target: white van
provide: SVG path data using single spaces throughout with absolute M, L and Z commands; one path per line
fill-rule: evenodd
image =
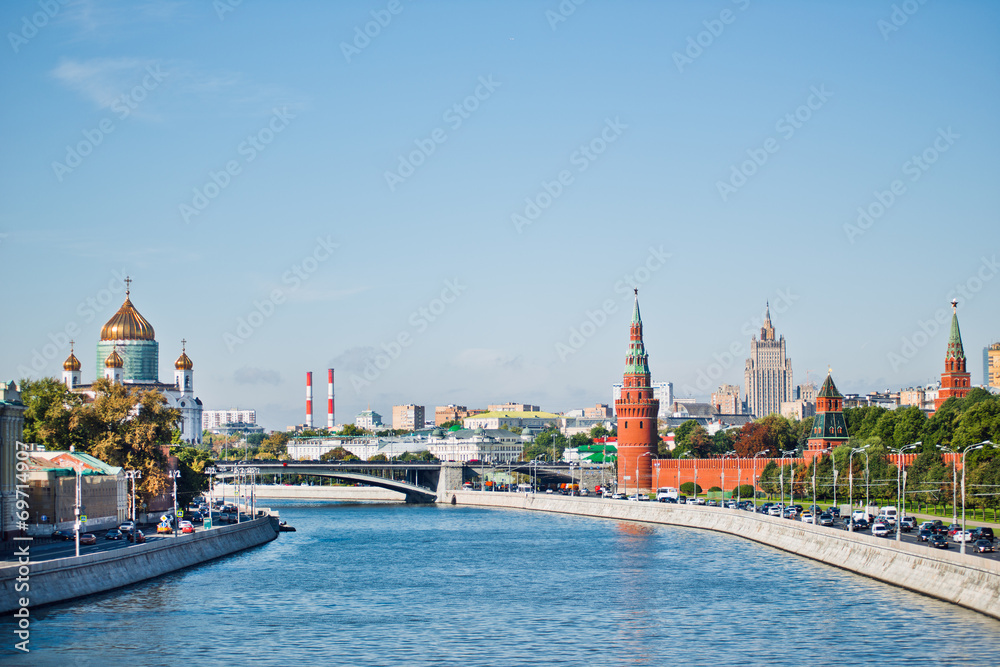
M 892 525 L 896 524 L 898 518 L 898 514 L 896 506 L 885 506 L 880 509 L 880 514 L 885 517 L 888 522 Z
M 658 489 L 657 488 L 656 500 L 661 501 L 665 499 L 672 499 L 676 501 L 679 497 L 679 493 L 677 489 L 673 487 L 663 487 Z

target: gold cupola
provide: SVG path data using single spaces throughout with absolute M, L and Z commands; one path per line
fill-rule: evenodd
M 124 368 L 124 363 L 122 358 L 118 352 L 116 348 L 107 358 L 105 362 L 105 368 Z
M 65 361 L 62 368 L 66 371 L 77 372 L 81 370 L 81 363 L 74 353 L 73 348 L 71 343 L 71 352 L 69 356 Z
M 123 304 L 113 317 L 104 325 L 101 331 L 101 341 L 128 340 L 155 340 L 155 332 L 151 325 L 135 308 L 129 298 L 130 292 L 128 285 L 132 280 L 126 279 L 127 286 L 126 293 L 126 298 Z
M 182 341 L 182 353 L 175 362 L 175 370 L 193 370 L 193 362 L 186 354 L 186 341 Z

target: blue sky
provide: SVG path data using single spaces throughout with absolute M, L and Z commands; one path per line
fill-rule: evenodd
M 164 381 L 185 337 L 198 391 L 207 408 L 253 407 L 267 428 L 302 422 L 305 371 L 316 372 L 317 422 L 324 424 L 325 368 L 336 367 L 338 423 L 369 406 L 387 416 L 397 403 L 480 406 L 511 400 L 560 411 L 607 401 L 624 368 L 632 285 L 638 285 L 653 379 L 674 382 L 676 394 L 705 398 L 721 382 L 741 384 L 750 339 L 769 300 L 777 333 L 785 335 L 797 382 L 820 380 L 829 364 L 842 392 L 892 389 L 934 381 L 941 372 L 951 300 L 956 296 L 973 383 L 981 383 L 981 348 L 1000 338 L 999 191 L 1000 7 L 993 2 L 582 2 L 96 2 L 45 0 L 0 5 L 3 149 L 0 153 L 0 252 L 7 276 L 0 376 L 59 375 L 71 330 L 89 382 L 100 328 L 123 301 L 122 275 L 133 277 L 132 301 L 156 329 Z

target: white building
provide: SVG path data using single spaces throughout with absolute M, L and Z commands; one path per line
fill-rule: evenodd
M 503 411 L 501 412 L 488 412 L 466 417 L 463 421 L 464 429 L 474 429 L 481 428 L 489 430 L 500 429 L 505 426 L 509 428 L 544 428 L 550 424 L 558 424 L 560 417 L 556 414 L 540 411 Z
M 256 414 L 255 410 L 227 409 L 229 410 L 213 410 L 203 411 L 202 418 L 202 430 L 208 430 L 222 426 L 226 424 L 234 424 L 239 423 L 251 425 L 256 424 Z
M 369 409 L 358 414 L 355 419 L 355 425 L 359 428 L 373 430 L 384 426 L 381 415 Z
M 436 428 L 427 440 L 427 450 L 440 460 L 461 462 L 478 461 L 493 463 L 505 463 L 520 460 L 525 441 L 522 436 L 503 429 L 487 429 L 479 427 L 473 429 L 466 429 L 446 432 Z

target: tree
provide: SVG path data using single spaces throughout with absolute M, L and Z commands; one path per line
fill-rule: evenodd
M 989 440 L 996 443 L 1000 443 L 1000 399 L 993 399 L 992 397 L 970 404 L 961 415 L 953 436 L 952 445 L 955 449 L 964 448 Z
M 339 446 L 331 450 L 320 455 L 320 461 L 331 461 L 344 460 L 351 454 L 347 450 L 340 446 Z
M 716 432 L 712 437 L 713 442 L 712 449 L 714 454 L 723 454 L 727 452 L 735 450 L 735 444 L 739 429 L 733 428 L 729 429 L 723 429 Z
M 83 404 L 82 396 L 71 391 L 61 382 L 53 378 L 42 378 L 38 380 L 23 379 L 20 384 L 21 390 L 21 400 L 25 404 L 23 438 L 25 442 L 41 444 L 50 450 L 68 450 L 71 446 L 78 448 L 83 444 L 80 433 L 70 428 L 73 411 Z
M 361 428 L 354 424 L 344 424 L 339 434 L 346 436 L 354 436 L 371 435 L 370 431 Z
M 768 494 L 768 497 L 775 493 L 781 492 L 778 485 L 779 477 L 779 467 L 774 460 L 769 460 L 759 476 L 758 485 L 762 491 Z
M 794 449 L 796 445 L 793 424 L 785 418 L 775 413 L 762 419 L 745 424 L 737 435 L 734 445 L 737 455 L 743 458 L 750 458 L 761 452 L 766 452 L 768 456 L 779 456 L 781 451 Z
M 694 482 L 685 482 L 680 485 L 680 492 L 686 495 L 694 495 L 699 494 L 703 492 L 702 487 L 699 485 L 695 486 Z
M 209 482 L 208 477 L 204 473 L 205 468 L 214 464 L 208 452 L 196 448 L 180 446 L 182 447 L 171 447 L 171 454 L 178 458 L 178 469 L 181 473 L 177 481 L 177 499 L 178 507 L 183 507 L 199 494 L 208 488 Z
M 181 416 L 179 410 L 167 407 L 165 397 L 157 391 L 134 391 L 125 384 L 114 384 L 102 377 L 93 384 L 96 397 L 93 402 L 78 406 L 73 412 L 69 428 L 79 432 L 83 441 L 82 450 L 111 465 L 142 471 L 142 477 L 137 487 L 138 493 L 148 501 L 168 488 L 164 453 L 162 447 L 170 442 L 172 429 Z
M 263 440 L 260 444 L 258 450 L 260 454 L 272 459 L 278 459 L 287 458 L 287 444 L 290 440 L 289 434 L 284 432 L 274 431 Z
M 602 425 L 599 424 L 592 427 L 589 434 L 592 440 L 596 440 L 597 438 L 601 438 L 615 435 L 615 432 L 609 430 Z
M 437 427 L 445 430 L 449 430 L 453 426 L 459 426 L 461 429 L 463 426 L 462 420 L 449 420 L 442 423 Z
M 570 447 L 576 448 L 594 445 L 593 440 L 585 433 L 577 433 L 572 436 L 570 440 Z
M 896 421 L 891 440 L 895 448 L 900 448 L 916 442 L 922 440 L 925 428 L 928 420 L 925 414 L 919 407 L 910 406 L 896 410 Z
M 542 455 L 546 461 L 555 461 L 560 460 L 567 444 L 566 438 L 557 430 L 550 428 L 537 435 L 534 441 L 523 449 L 522 460 L 532 460 Z M 555 451 L 555 455 L 553 459 L 553 448 Z
M 246 435 L 245 440 L 252 446 L 259 447 L 263 443 L 267 436 L 263 433 L 250 433 Z
M 369 457 L 368 462 L 387 462 L 388 458 L 385 454 L 379 453 Z

